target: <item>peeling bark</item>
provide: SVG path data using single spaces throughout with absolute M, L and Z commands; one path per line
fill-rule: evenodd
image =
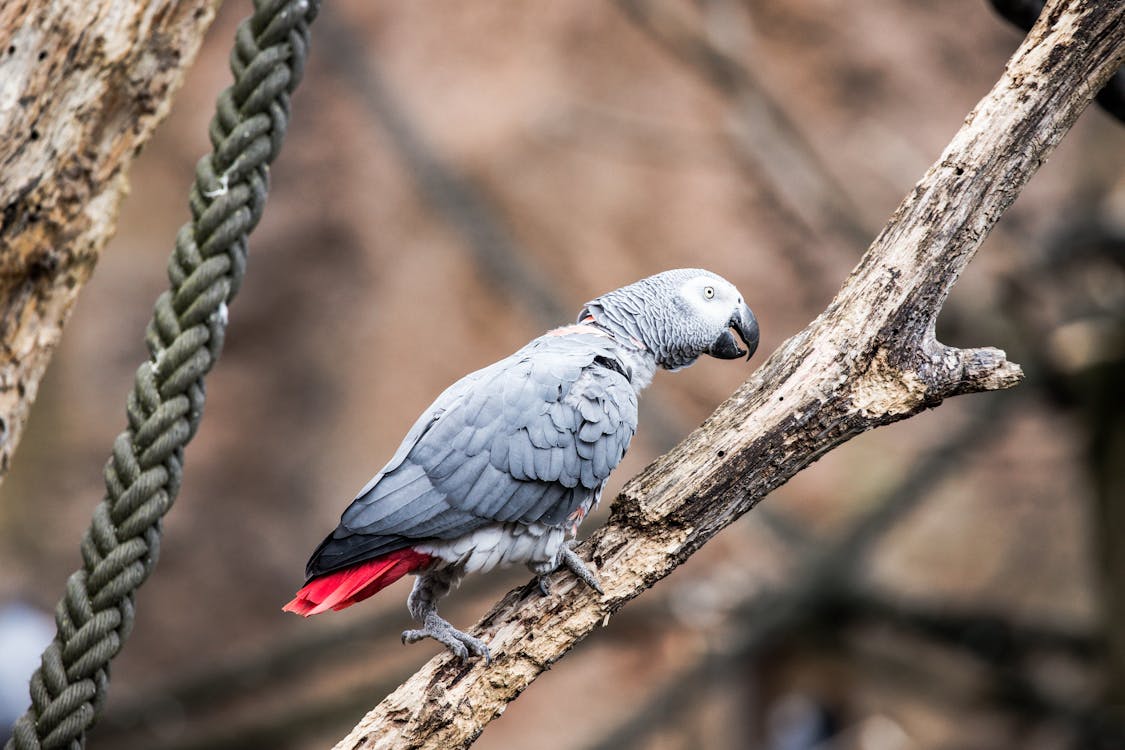
M 78 294 L 113 231 L 120 202 L 127 189 L 126 170 L 155 127 L 163 119 L 215 13 L 217 0 L 93 3 L 72 0 L 12 2 L 0 3 L 0 345 L 0 478 L 6 473 L 44 372 Z
M 596 565 L 606 593 L 600 597 L 565 574 L 556 575 L 549 598 L 539 595 L 533 583 L 509 593 L 472 631 L 489 642 L 494 662 L 462 664 L 446 653 L 434 658 L 373 710 L 335 747 L 339 750 L 366 748 L 466 748 L 544 670 L 631 600 L 674 569 L 716 533 L 749 510 L 767 494 L 828 451 L 860 433 L 916 414 L 953 395 L 1011 387 L 1023 377 L 1020 369 L 995 348 L 959 350 L 937 342 L 933 326 L 949 291 L 994 224 L 1103 84 L 1125 60 L 1125 6 L 1116 0 L 1051 2 L 992 90 L 974 109 L 943 154 L 901 204 L 828 308 L 810 326 L 790 339 L 694 433 L 628 483 L 614 503 L 609 522 L 578 549 Z

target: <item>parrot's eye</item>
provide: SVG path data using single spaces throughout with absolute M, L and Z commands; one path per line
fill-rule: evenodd
M 703 295 L 706 299 L 710 299 L 714 298 L 715 294 L 715 288 L 711 286 L 706 286 L 703 290 Z

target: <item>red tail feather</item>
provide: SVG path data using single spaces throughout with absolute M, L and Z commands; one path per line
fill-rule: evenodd
M 406 574 L 422 568 L 431 561 L 432 556 L 409 549 L 402 549 L 353 566 L 315 577 L 297 592 L 295 598 L 283 607 L 283 611 L 293 612 L 306 617 L 332 609 L 340 610 L 369 597 L 393 583 Z

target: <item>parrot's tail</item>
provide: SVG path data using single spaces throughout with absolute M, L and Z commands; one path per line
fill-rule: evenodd
M 315 577 L 298 591 L 294 599 L 284 606 L 283 610 L 306 616 L 322 613 L 330 609 L 340 610 L 367 598 L 393 583 L 405 575 L 424 567 L 430 563 L 432 556 L 409 549 L 403 549 L 339 570 Z

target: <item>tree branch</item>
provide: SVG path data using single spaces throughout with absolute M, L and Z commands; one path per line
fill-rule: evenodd
M 261 696 L 287 690 L 298 672 L 309 681 L 311 661 L 321 673 L 339 668 L 342 660 L 353 657 L 375 633 L 389 631 L 402 615 L 396 611 L 382 611 L 345 625 L 308 632 L 253 652 L 233 655 L 201 672 L 175 675 L 168 683 L 143 686 L 132 700 L 116 701 L 102 718 L 97 729 L 97 741 L 121 748 L 148 747 L 156 740 L 150 728 L 161 723 L 162 711 L 171 705 L 193 729 L 177 743 L 164 743 L 165 750 L 209 749 L 269 746 L 280 736 L 289 737 L 357 709 L 356 693 L 389 692 L 410 672 L 382 674 L 358 691 L 355 686 L 338 686 L 337 694 L 324 698 L 301 698 L 299 712 L 286 705 L 273 715 L 256 714 L 241 723 L 223 714 L 240 695 Z M 815 541 L 797 529 L 781 531 L 789 545 L 805 553 L 783 588 L 751 588 L 733 593 L 725 608 L 733 612 L 730 619 L 753 625 L 727 644 L 715 658 L 729 660 L 754 650 L 813 619 L 827 607 L 841 611 L 859 597 L 859 574 L 880 539 L 915 511 L 970 456 L 1003 433 L 1009 415 L 1023 399 L 1016 397 L 990 399 L 917 462 L 900 482 L 869 503 L 871 508 L 835 538 Z M 461 588 L 450 618 L 464 611 L 483 590 L 496 586 L 495 576 L 519 578 L 517 571 L 508 570 L 490 577 L 470 576 Z M 636 604 L 628 613 L 633 619 L 650 617 Z M 613 735 L 598 745 L 611 748 Z M 703 662 L 696 662 L 703 676 L 708 673 Z M 762 507 L 756 510 L 760 517 L 768 508 Z
M 466 748 L 536 677 L 632 599 L 673 570 L 715 534 L 754 506 L 760 499 L 832 448 L 867 430 L 911 416 L 953 395 L 1014 386 L 1022 371 L 994 349 L 957 350 L 935 341 L 934 323 L 948 292 L 991 228 L 1125 56 L 1125 7 L 1114 0 L 1072 0 L 1050 4 L 991 92 L 976 107 L 940 158 L 902 203 L 829 307 L 807 328 L 784 343 L 750 379 L 686 440 L 629 482 L 615 502 L 609 522 L 579 549 L 583 557 L 595 561 L 606 592 L 601 598 L 559 573 L 551 597 L 540 597 L 532 584 L 509 593 L 474 631 L 490 643 L 493 665 L 463 664 L 445 654 L 436 657 L 371 711 L 336 749 L 404 747 Z
M 6 473 L 47 365 L 78 294 L 115 227 L 118 206 L 127 189 L 125 171 L 165 114 L 214 16 L 216 0 L 192 0 L 168 4 L 130 0 L 113 4 L 60 0 L 55 2 L 7 3 L 0 5 L 0 476 Z

